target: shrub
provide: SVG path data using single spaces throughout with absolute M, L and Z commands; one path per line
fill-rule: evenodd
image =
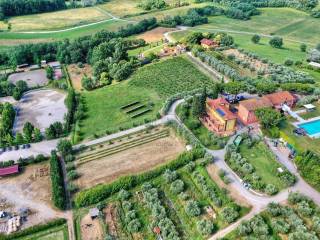
M 125 216 L 125 221 L 128 222 L 129 222 L 133 220 L 137 217 L 136 211 L 135 210 L 131 210 L 127 212 Z
M 134 219 L 128 223 L 127 227 L 130 232 L 133 233 L 139 232 L 140 228 L 141 228 L 141 224 L 139 220 L 138 219 Z
M 173 181 L 170 187 L 170 190 L 173 192 L 171 193 L 177 194 L 181 193 L 184 189 L 184 182 L 182 180 L 178 179 L 179 180 L 175 180 L 174 183 Z
M 266 194 L 267 193 L 269 195 L 273 195 L 277 193 L 278 192 L 278 188 L 272 184 L 267 184 L 264 190 Z
M 304 200 L 305 201 L 302 201 L 297 204 L 297 208 L 298 212 L 302 214 L 304 216 L 311 216 L 312 212 L 313 214 L 313 210 L 310 206 L 308 202 Z
M 74 180 L 78 178 L 79 176 L 79 174 L 75 171 L 77 170 L 72 170 L 68 172 L 67 175 L 68 180 Z
M 192 200 L 188 201 L 186 205 L 185 210 L 188 215 L 192 217 L 197 216 L 199 216 L 201 213 L 201 209 L 199 207 L 198 202 L 194 201 L 195 200 Z
M 122 188 L 118 194 L 118 198 L 123 201 L 128 199 L 130 196 L 130 192 L 126 190 L 123 189 Z
M 205 236 L 211 235 L 214 230 L 214 226 L 213 223 L 208 220 L 204 219 L 200 220 L 197 224 L 197 228 L 200 233 Z
M 273 219 L 272 222 L 272 226 L 274 230 L 278 233 L 283 234 L 287 234 L 289 232 L 290 228 L 290 226 L 284 219 L 280 218 L 278 219 Z
M 194 170 L 196 165 L 195 164 L 194 162 L 191 162 L 186 165 L 186 170 L 190 173 L 194 171 L 192 170 Z
M 187 193 L 183 192 L 179 194 L 179 197 L 180 199 L 185 201 L 186 200 L 190 197 L 189 196 Z
M 227 223 L 231 223 L 235 221 L 239 216 L 239 214 L 234 208 L 230 207 L 226 207 L 221 211 L 221 215 L 225 222 L 226 221 Z
M 133 208 L 133 204 L 129 201 L 123 201 L 122 206 L 125 211 L 128 211 L 132 209 Z
M 279 216 L 282 214 L 282 208 L 280 204 L 272 202 L 273 203 L 269 203 L 267 207 L 267 211 L 274 217 Z
M 66 164 L 66 169 L 68 172 L 72 170 L 75 170 L 75 166 L 74 163 L 70 162 Z
M 67 185 L 68 190 L 70 193 L 74 193 L 78 191 L 79 187 L 78 189 L 78 186 L 73 183 L 69 182 L 71 183 L 68 183 L 68 187 Z
M 168 169 L 164 172 L 163 176 L 165 180 L 166 183 L 171 183 L 175 180 L 176 180 L 178 176 L 176 172 L 177 171 L 172 171 Z
M 291 204 L 296 204 L 302 201 L 308 200 L 308 198 L 302 194 L 298 192 L 290 192 L 289 196 L 288 197 L 288 202 Z

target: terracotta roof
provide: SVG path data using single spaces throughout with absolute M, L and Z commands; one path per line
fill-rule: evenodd
M 0 176 L 4 176 L 14 174 L 19 172 L 19 167 L 18 165 L 14 165 L 9 167 L 4 168 L 0 168 Z
M 268 107 L 272 107 L 273 105 L 270 100 L 267 99 L 269 98 L 261 98 L 257 99 L 251 99 L 242 101 L 238 104 L 240 105 L 247 109 L 248 111 L 252 111 L 256 110 L 260 108 Z
M 204 44 L 209 46 L 214 45 L 215 42 L 213 40 L 207 39 L 203 39 L 200 41 L 202 45 L 203 44 Z
M 229 103 L 223 98 L 219 98 L 217 99 L 209 99 L 207 100 L 207 104 L 213 109 L 217 111 L 220 115 L 222 117 L 226 120 L 229 120 L 237 118 L 237 116 L 229 110 Z
M 295 101 L 296 100 L 295 96 L 290 93 L 291 92 L 285 91 L 280 91 L 282 92 L 278 92 L 271 94 L 265 95 L 264 97 L 268 99 L 272 102 L 273 105 L 279 105 L 283 104 L 287 102 Z

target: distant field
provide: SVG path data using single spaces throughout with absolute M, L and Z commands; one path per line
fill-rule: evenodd
M 308 43 L 313 44 L 320 42 L 320 27 L 319 29 L 320 19 L 310 17 L 307 13 L 289 8 L 262 8 L 260 15 L 252 17 L 252 19 L 247 21 L 241 21 L 221 16 L 215 17 L 211 17 L 208 24 L 200 26 L 201 29 L 219 29 L 260 33 L 271 35 L 279 35 L 285 38 Z
M 70 9 L 61 11 L 46 13 L 37 14 L 14 17 L 9 19 L 9 23 L 11 23 L 12 30 L 10 30 L 14 32 L 23 31 L 51 30 L 62 29 L 79 25 L 105 20 L 111 17 L 102 11 L 97 8 L 93 7 L 87 7 L 89 8 L 84 8 Z
M 98 6 L 100 7 L 106 11 L 118 17 L 123 17 L 128 15 L 139 14 L 143 12 L 144 12 L 144 10 L 140 8 L 137 7 L 137 4 L 141 1 L 139 0 L 122 0 L 120 5 L 118 0 L 112 0 L 108 2 Z
M 79 37 L 84 36 L 91 35 L 99 31 L 104 30 L 114 31 L 118 30 L 121 26 L 125 27 L 128 23 L 123 21 L 111 20 L 111 21 L 99 23 L 99 24 L 92 25 L 85 27 L 74 29 L 69 31 L 65 31 L 57 33 L 48 33 L 26 34 L 22 33 L 4 32 L 0 33 L 0 41 L 2 41 L 3 45 L 10 45 L 11 41 L 14 40 L 19 40 L 22 42 L 26 40 L 26 41 L 30 41 L 34 39 L 42 39 L 42 41 L 46 41 L 45 40 L 49 41 L 62 39 L 66 38 L 70 38 L 70 39 Z

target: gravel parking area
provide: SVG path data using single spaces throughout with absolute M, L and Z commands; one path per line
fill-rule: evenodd
M 28 92 L 24 95 L 16 106 L 17 110 L 17 114 L 14 125 L 14 133 L 22 131 L 23 127 L 26 122 L 32 123 L 35 127 L 39 128 L 42 132 L 53 123 L 58 121 L 60 122 L 64 122 L 64 116 L 67 112 L 66 105 L 65 107 L 64 101 L 66 97 L 64 93 L 53 90 L 37 90 Z
M 38 70 L 28 71 L 26 72 L 16 73 L 9 75 L 8 80 L 10 82 L 14 84 L 20 80 L 27 82 L 29 88 L 30 87 L 34 87 L 47 85 L 47 84 L 49 81 L 46 75 L 46 71 L 44 69 L 40 69 Z

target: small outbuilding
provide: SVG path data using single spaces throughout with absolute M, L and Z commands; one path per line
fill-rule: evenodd
M 304 108 L 309 112 L 313 112 L 312 111 L 316 110 L 316 106 L 312 104 L 306 104 L 305 106 L 304 104 Z

